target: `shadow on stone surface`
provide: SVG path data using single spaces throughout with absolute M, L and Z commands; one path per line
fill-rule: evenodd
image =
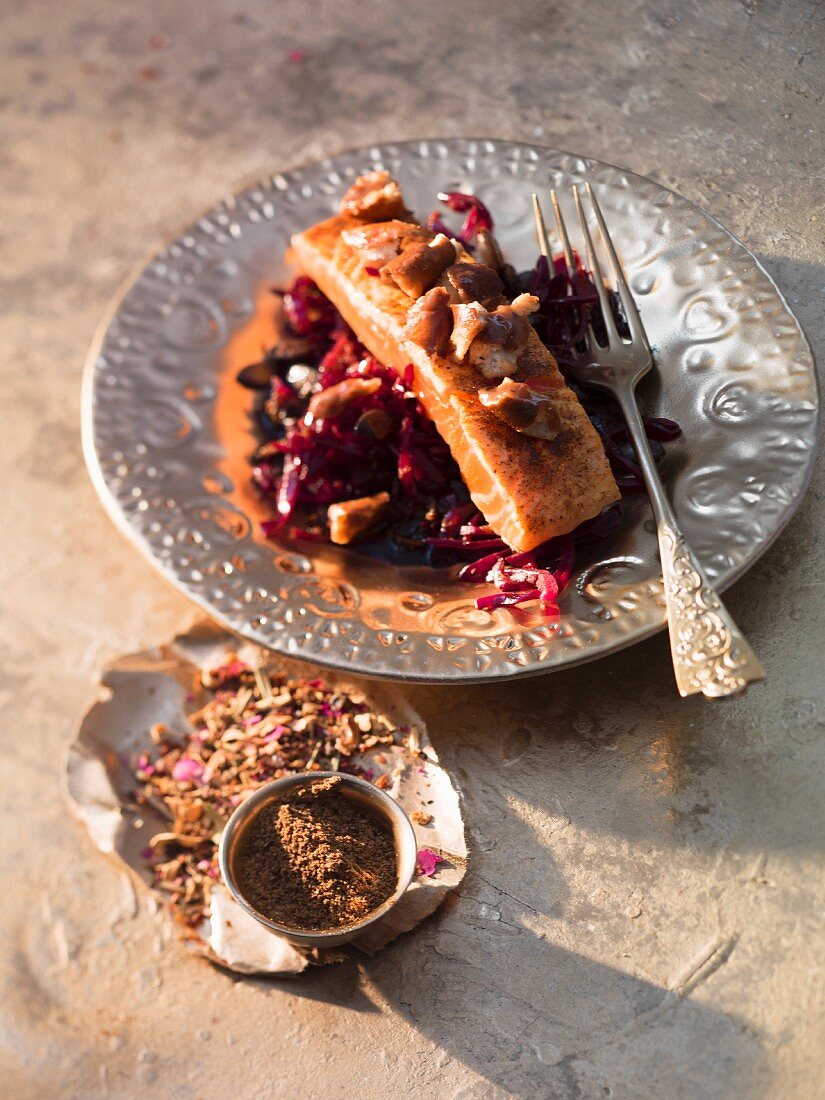
M 304 971 L 301 975 L 253 978 L 224 971 L 236 983 L 252 984 L 264 992 L 271 990 L 293 995 L 303 1000 L 320 1002 L 337 1006 L 354 1013 L 371 1015 L 378 1014 L 383 1010 L 364 988 L 356 961 Z
M 364 966 L 383 999 L 405 1011 L 425 1035 L 490 1083 L 466 1096 L 765 1096 L 764 1053 L 759 1035 L 727 1008 L 748 998 L 748 962 L 736 960 L 739 937 L 771 851 L 820 846 L 814 785 L 797 782 L 789 805 L 789 781 L 796 766 L 789 739 L 780 673 L 750 696 L 722 704 L 677 697 L 664 634 L 604 661 L 537 679 L 464 691 L 416 689 L 414 695 L 442 759 L 461 783 L 471 844 L 470 873 L 458 897 L 417 935 Z M 772 603 L 748 622 L 755 592 L 764 600 L 764 581 L 759 574 L 730 592 L 733 611 L 756 638 Z M 797 539 L 790 537 L 771 551 L 792 569 Z M 722 971 L 709 990 L 695 996 L 695 988 Z M 734 977 L 723 970 L 734 959 Z
M 728 1006 L 738 1003 L 714 984 L 710 993 L 698 989 L 736 958 L 741 925 L 726 913 L 724 891 L 744 892 L 755 846 L 768 840 L 771 828 L 741 830 L 755 776 L 740 766 L 747 740 L 730 713 L 713 731 L 696 732 L 703 701 L 680 701 L 672 686 L 667 646 L 663 636 L 600 663 L 538 679 L 461 691 L 415 688 L 416 703 L 427 719 L 437 749 L 461 786 L 471 845 L 470 871 L 460 891 L 430 921 L 360 966 L 360 983 L 354 966 L 304 976 L 289 989 L 364 1012 L 365 1000 L 413 1023 L 437 1049 L 421 1055 L 442 1065 L 454 1059 L 485 1080 L 455 1095 L 490 1100 L 503 1097 L 699 1096 L 717 1098 L 764 1095 L 764 1056 L 760 1037 Z M 728 853 L 742 881 L 706 871 L 720 849 Z M 738 786 L 727 785 L 736 760 L 740 762 Z
M 456 912 L 444 914 L 411 951 L 400 944 L 364 968 L 374 986 L 445 1053 L 485 1079 L 456 1095 L 489 1100 L 513 1096 L 521 1098 L 552 1097 L 561 1100 L 609 1096 L 655 1097 L 685 1095 L 721 1098 L 760 1095 L 758 1083 L 763 1062 L 759 1041 L 737 1017 L 700 1004 L 676 990 L 668 990 L 545 941 L 522 927 L 474 918 L 463 898 Z
M 438 1049 L 422 1051 L 422 1057 L 442 1069 L 456 1061 L 483 1079 L 449 1096 L 466 1100 L 502 1100 L 506 1097 L 576 1100 L 614 1096 L 701 1096 L 721 1099 L 768 1095 L 759 1087 L 765 1066 L 759 1038 L 735 1014 L 722 1012 L 692 998 L 692 992 L 728 961 L 736 941 L 723 943 L 703 961 L 695 959 L 670 989 L 565 949 L 531 929 L 505 919 L 502 895 L 488 888 L 484 902 L 485 882 L 477 875 L 470 885 L 423 925 L 418 935 L 404 937 L 373 959 L 306 973 L 297 979 L 260 983 L 281 988 L 299 998 L 320 1001 L 358 1013 L 397 1012 Z
M 444 763 L 463 787 L 473 850 L 495 841 L 514 799 L 530 808 L 535 819 L 546 819 L 548 835 L 564 819 L 591 833 L 632 842 L 651 842 L 662 851 L 723 849 L 744 856 L 793 844 L 822 849 L 823 841 L 804 816 L 806 787 L 804 775 L 795 789 L 796 811 L 788 812 L 787 782 L 800 746 L 818 737 L 822 723 L 814 712 L 808 722 L 786 695 L 785 671 L 769 661 L 780 614 L 788 621 L 783 629 L 797 629 L 789 603 L 778 611 L 765 589 L 781 586 L 783 575 L 792 570 L 804 523 L 785 533 L 747 578 L 728 591 L 727 603 L 766 658 L 769 680 L 751 689 L 750 696 L 717 702 L 677 696 L 665 633 L 601 661 L 536 679 L 473 688 L 472 696 L 448 688 L 411 691 Z

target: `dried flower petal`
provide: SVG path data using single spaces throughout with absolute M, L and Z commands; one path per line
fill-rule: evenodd
M 196 782 L 203 777 L 204 767 L 201 761 L 188 757 L 181 757 L 175 764 L 172 771 L 172 778 L 179 782 Z
M 423 848 L 418 851 L 416 863 L 416 872 L 421 877 L 431 877 L 435 872 L 439 863 L 444 862 L 443 857 L 432 850 L 427 848 Z

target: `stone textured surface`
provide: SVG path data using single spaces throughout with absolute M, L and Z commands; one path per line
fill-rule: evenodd
M 790 300 L 820 357 L 825 353 L 822 250 L 825 9 L 818 2 L 735 0 L 448 5 L 179 0 L 178 4 L 33 0 L 3 9 L 0 99 L 3 109 L 2 431 L 3 521 L 0 538 L 4 792 L 0 1063 L 6 1090 L 16 1097 L 464 1097 L 815 1097 L 823 1075 L 823 839 L 825 835 L 821 468 L 795 522 L 728 599 L 770 671 L 768 684 L 725 706 L 674 696 L 664 636 L 601 663 L 519 685 L 410 692 L 463 788 L 474 858 L 465 889 L 443 913 L 375 960 L 278 983 L 239 982 L 189 957 L 166 922 L 68 819 L 60 789 L 62 757 L 73 720 L 92 697 L 94 673 L 106 658 L 169 637 L 192 613 L 114 533 L 85 477 L 78 442 L 79 378 L 84 351 L 107 299 L 131 266 L 194 212 L 264 172 L 366 141 L 442 133 L 541 139 L 651 175 L 706 206 L 757 252 Z

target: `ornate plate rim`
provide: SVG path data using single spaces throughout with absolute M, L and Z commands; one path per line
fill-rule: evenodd
M 755 254 L 727 227 L 692 200 L 653 179 L 605 161 L 542 144 L 491 137 L 439 137 L 435 136 L 347 147 L 309 161 L 301 161 L 263 178 L 255 176 L 206 208 L 175 231 L 164 235 L 159 243 L 148 248 L 116 289 L 95 328 L 84 363 L 81 382 L 81 441 L 86 466 L 101 504 L 118 531 L 131 543 L 174 590 L 191 601 L 230 633 L 290 658 L 375 679 L 401 683 L 456 684 L 486 683 L 540 675 L 595 661 L 654 636 L 666 627 L 664 611 L 659 622 L 636 628 L 634 632 L 592 649 L 566 650 L 564 661 L 540 660 L 528 667 L 504 662 L 491 671 L 451 670 L 449 674 L 411 672 L 406 669 L 374 669 L 366 663 L 283 645 L 270 645 L 252 630 L 245 630 L 164 566 L 151 551 L 140 532 L 130 524 L 106 480 L 97 449 L 94 430 L 94 399 L 97 364 L 107 333 L 125 300 L 153 260 L 224 202 L 231 202 L 255 189 L 269 189 L 275 176 L 286 177 L 350 156 L 363 154 L 366 159 L 387 150 L 402 150 L 427 144 L 460 147 L 476 143 L 499 148 L 518 148 L 578 161 L 590 168 L 608 169 L 656 186 L 707 221 L 744 252 L 772 288 L 777 299 L 796 326 L 799 340 L 810 361 L 814 408 L 811 419 L 813 442 L 808 450 L 805 469 L 798 490 L 775 520 L 772 530 L 752 548 L 742 562 L 721 574 L 715 583 L 718 591 L 724 591 L 741 578 L 778 539 L 800 506 L 813 476 L 821 424 L 820 387 L 814 352 L 799 321 L 775 281 Z

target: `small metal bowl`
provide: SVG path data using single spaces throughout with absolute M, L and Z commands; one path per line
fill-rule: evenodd
M 350 941 L 366 928 L 382 918 L 395 906 L 405 892 L 414 874 L 417 856 L 417 844 L 413 828 L 406 813 L 395 800 L 369 782 L 343 773 L 323 772 L 307 772 L 277 780 L 257 790 L 233 812 L 223 832 L 219 847 L 219 864 L 223 881 L 241 907 L 261 924 L 296 946 L 315 948 L 333 947 Z M 358 923 L 326 930 L 306 930 L 278 923 L 257 911 L 246 899 L 239 888 L 234 871 L 234 865 L 243 833 L 264 806 L 281 798 L 288 792 L 335 776 L 340 780 L 338 794 L 367 806 L 391 826 L 395 842 L 397 874 L 396 889 L 384 903 Z

